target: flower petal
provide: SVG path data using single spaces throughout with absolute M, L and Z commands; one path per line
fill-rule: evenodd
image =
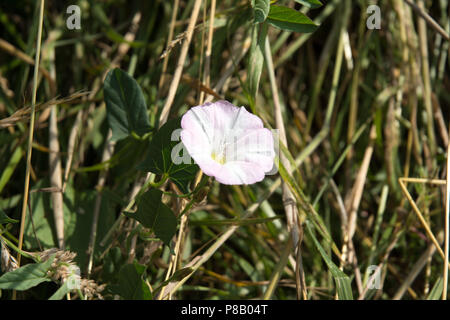
M 196 129 L 194 130 L 189 130 L 183 129 L 180 134 L 181 139 L 190 156 L 195 160 L 196 156 L 202 156 L 206 155 L 210 156 L 212 150 L 212 146 L 207 138 L 203 133 Z
M 255 165 L 255 163 L 235 161 L 233 162 L 225 163 L 219 171 L 215 172 L 214 176 L 216 180 L 223 184 L 232 185 L 252 184 L 263 180 L 265 175 L 264 171 L 259 165 Z
M 248 130 L 237 130 L 233 136 L 228 137 L 225 149 L 225 154 L 226 162 L 236 162 L 234 161 L 252 163 L 261 167 L 266 172 L 270 171 L 273 166 L 275 156 L 273 138 L 272 133 L 267 128 L 260 128 L 262 129 Z
M 181 120 L 181 124 L 182 130 L 180 136 L 182 141 L 189 153 L 193 157 L 197 154 L 204 154 L 211 153 L 212 143 L 211 137 L 213 137 L 213 133 L 214 129 L 209 119 L 207 114 L 201 111 L 195 110 L 192 109 L 200 107 L 195 107 L 190 110 L 183 116 Z

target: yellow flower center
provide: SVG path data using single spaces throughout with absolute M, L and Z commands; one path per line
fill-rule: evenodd
M 225 164 L 226 160 L 224 155 L 222 154 L 224 153 L 221 153 L 217 154 L 214 150 L 211 154 L 211 158 L 218 163 L 222 165 Z

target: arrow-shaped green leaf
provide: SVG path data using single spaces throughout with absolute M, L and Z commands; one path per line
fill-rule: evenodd
M 120 69 L 117 68 L 110 71 L 107 76 L 104 83 L 104 99 L 106 104 L 107 114 L 107 119 L 112 132 L 112 140 L 120 140 L 134 133 L 141 136 L 149 132 L 151 129 L 147 114 L 147 109 L 143 94 L 141 89 L 137 82 L 129 75 Z
M 137 199 L 137 208 L 136 212 L 125 212 L 124 214 L 127 216 L 137 220 L 144 226 L 153 230 L 156 236 L 162 240 L 166 245 L 170 245 L 170 241 L 176 232 L 177 224 L 177 220 L 173 212 L 169 207 L 162 203 L 162 191 L 157 189 L 150 189 Z

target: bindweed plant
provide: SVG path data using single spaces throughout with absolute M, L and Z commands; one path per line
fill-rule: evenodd
M 446 299 L 448 285 L 448 124 L 450 117 L 448 110 L 448 2 L 430 1 L 269 0 L 77 1 L 0 1 L 0 242 L 1 256 L 0 299 L 122 299 L 145 300 L 188 299 Z

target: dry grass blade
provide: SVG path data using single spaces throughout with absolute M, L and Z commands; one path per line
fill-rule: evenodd
M 447 33 L 422 7 L 419 6 L 410 0 L 404 0 L 407 4 L 411 6 L 425 21 L 436 31 L 445 39 L 450 42 L 450 37 Z
M 429 144 L 430 154 L 432 159 L 436 154 L 436 139 L 435 134 L 433 117 L 432 96 L 432 92 L 430 75 L 429 58 L 427 36 L 427 32 L 426 25 L 424 20 L 420 19 L 418 22 L 419 35 L 420 47 L 421 59 L 422 75 L 423 83 L 424 97 L 423 97 L 427 114 L 427 125 Z M 419 8 L 423 9 L 424 5 L 423 0 L 419 0 L 418 4 Z
M 58 128 L 58 110 L 56 104 L 50 107 L 49 134 L 49 159 L 50 181 L 52 187 L 57 189 L 62 190 L 62 175 L 60 151 Z M 64 250 L 65 246 L 64 231 L 64 220 L 63 197 L 62 192 L 51 192 L 51 197 L 58 247 Z M 50 71 L 52 78 L 56 80 L 55 53 L 54 47 L 48 48 L 48 59 L 50 63 Z M 52 38 L 52 32 L 49 37 Z M 55 95 L 55 92 L 51 93 Z
M 175 37 L 175 39 L 169 41 L 166 48 L 163 52 L 159 57 L 159 59 L 166 59 L 175 46 L 176 46 L 187 38 L 188 38 L 189 33 L 188 30 L 185 31 L 179 34 Z M 203 26 L 203 24 L 199 24 L 199 25 L 194 26 L 193 31 Z
M 170 86 L 168 96 L 164 106 L 161 113 L 159 120 L 159 126 L 161 126 L 167 121 L 170 110 L 175 97 L 176 92 L 180 81 L 184 65 L 194 30 L 195 24 L 197 20 L 200 10 L 201 0 L 195 0 L 194 6 L 186 33 L 186 39 L 183 44 L 182 48 L 172 82 Z
M 0 39 L 0 48 L 11 55 L 12 55 L 18 58 L 28 64 L 33 66 L 35 65 L 35 61 L 29 56 L 20 50 L 18 49 L 8 42 L 2 39 Z M 50 74 L 46 69 L 41 66 L 39 66 L 39 70 L 42 74 L 49 82 L 50 85 L 53 89 L 55 86 L 55 82 L 50 75 Z
M 420 257 L 411 270 L 394 296 L 392 300 L 400 300 L 416 278 L 420 272 L 425 266 L 429 258 L 433 256 L 437 248 L 432 244 L 430 244 L 425 251 Z
M 232 46 L 231 53 L 230 57 L 223 68 L 222 75 L 212 90 L 215 92 L 224 92 L 228 89 L 228 84 L 232 75 L 236 68 L 249 50 L 251 43 L 251 39 L 252 38 L 248 37 L 242 40 L 243 36 L 239 31 L 234 37 L 232 42 Z M 205 100 L 205 102 L 212 102 L 214 97 L 211 93 Z
M 192 88 L 201 91 L 201 93 L 205 93 L 219 100 L 223 99 L 223 97 L 216 92 L 207 85 L 202 83 L 197 79 L 195 79 L 186 74 L 182 76 L 181 80 L 186 83 Z
M 68 104 L 75 104 L 80 102 L 83 97 L 87 96 L 90 93 L 85 91 L 80 91 L 69 96 L 62 98 L 54 98 L 46 102 L 39 104 L 35 105 L 35 111 L 38 112 L 44 110 L 53 106 L 53 105 Z M 0 129 L 6 128 L 15 125 L 19 122 L 23 122 L 29 120 L 32 113 L 32 106 L 28 106 L 20 109 L 15 112 L 10 116 L 6 118 L 0 120 Z
M 168 37 L 167 41 L 168 45 L 172 42 L 175 25 L 176 17 L 178 12 L 179 4 L 179 0 L 175 0 L 174 3 L 170 25 L 169 30 Z M 160 59 L 164 59 L 160 78 L 158 88 L 159 88 L 158 93 L 159 93 L 164 83 L 165 78 L 165 74 L 167 69 L 169 55 L 170 49 L 169 52 L 166 48 L 167 53 L 160 56 Z
M 282 273 L 287 263 L 289 255 L 293 247 L 292 234 L 291 232 L 288 240 L 278 262 L 270 280 L 267 289 L 264 294 L 263 299 L 266 300 L 270 300 L 275 290 L 277 285 L 280 280 Z M 302 288 L 302 291 L 306 291 L 306 288 Z
M 210 85 L 210 78 L 211 60 L 211 56 L 213 40 L 214 22 L 215 13 L 216 7 L 216 0 L 212 0 L 211 3 L 210 15 L 209 26 L 208 31 L 207 46 L 205 54 L 205 63 L 203 77 L 203 83 L 205 87 L 209 87 Z M 200 100 L 202 103 L 204 99 L 204 95 L 205 91 L 202 91 L 200 95 Z
M 403 192 L 414 211 L 418 217 L 428 236 L 438 251 L 441 257 L 445 260 L 446 257 L 438 241 L 431 230 L 429 225 L 407 189 L 405 183 L 411 182 L 435 184 L 442 185 L 446 183 L 446 181 L 442 180 L 423 179 L 417 178 L 399 178 L 398 182 Z M 447 262 L 447 269 L 450 267 Z
M 288 231 L 290 232 L 293 237 L 288 240 L 293 243 L 286 245 L 286 251 L 292 247 L 298 255 L 302 252 L 298 249 L 301 245 L 302 237 L 303 234 L 301 222 L 299 220 L 299 213 L 296 200 L 287 183 L 283 181 L 282 186 L 282 194 L 283 204 L 286 215 Z M 276 126 L 279 131 L 279 139 L 282 144 L 287 147 L 287 142 L 286 131 L 281 111 L 280 101 L 276 81 L 269 39 L 266 36 L 264 53 L 266 64 L 268 69 L 270 82 L 273 98 Z M 299 299 L 302 292 L 306 291 L 300 279 L 305 277 L 301 274 L 297 279 L 297 298 Z M 290 162 L 282 152 L 281 154 L 280 161 L 289 173 L 292 170 Z M 272 280 L 277 282 L 279 278 L 278 272 L 285 267 L 280 265 L 280 267 L 275 270 Z M 304 268 L 297 263 L 296 264 L 295 268 L 297 273 Z M 265 295 L 265 298 L 269 298 L 273 292 L 268 289 Z M 301 262 L 302 260 L 298 257 L 295 262 Z M 280 262 L 285 262 L 288 260 L 283 258 Z

